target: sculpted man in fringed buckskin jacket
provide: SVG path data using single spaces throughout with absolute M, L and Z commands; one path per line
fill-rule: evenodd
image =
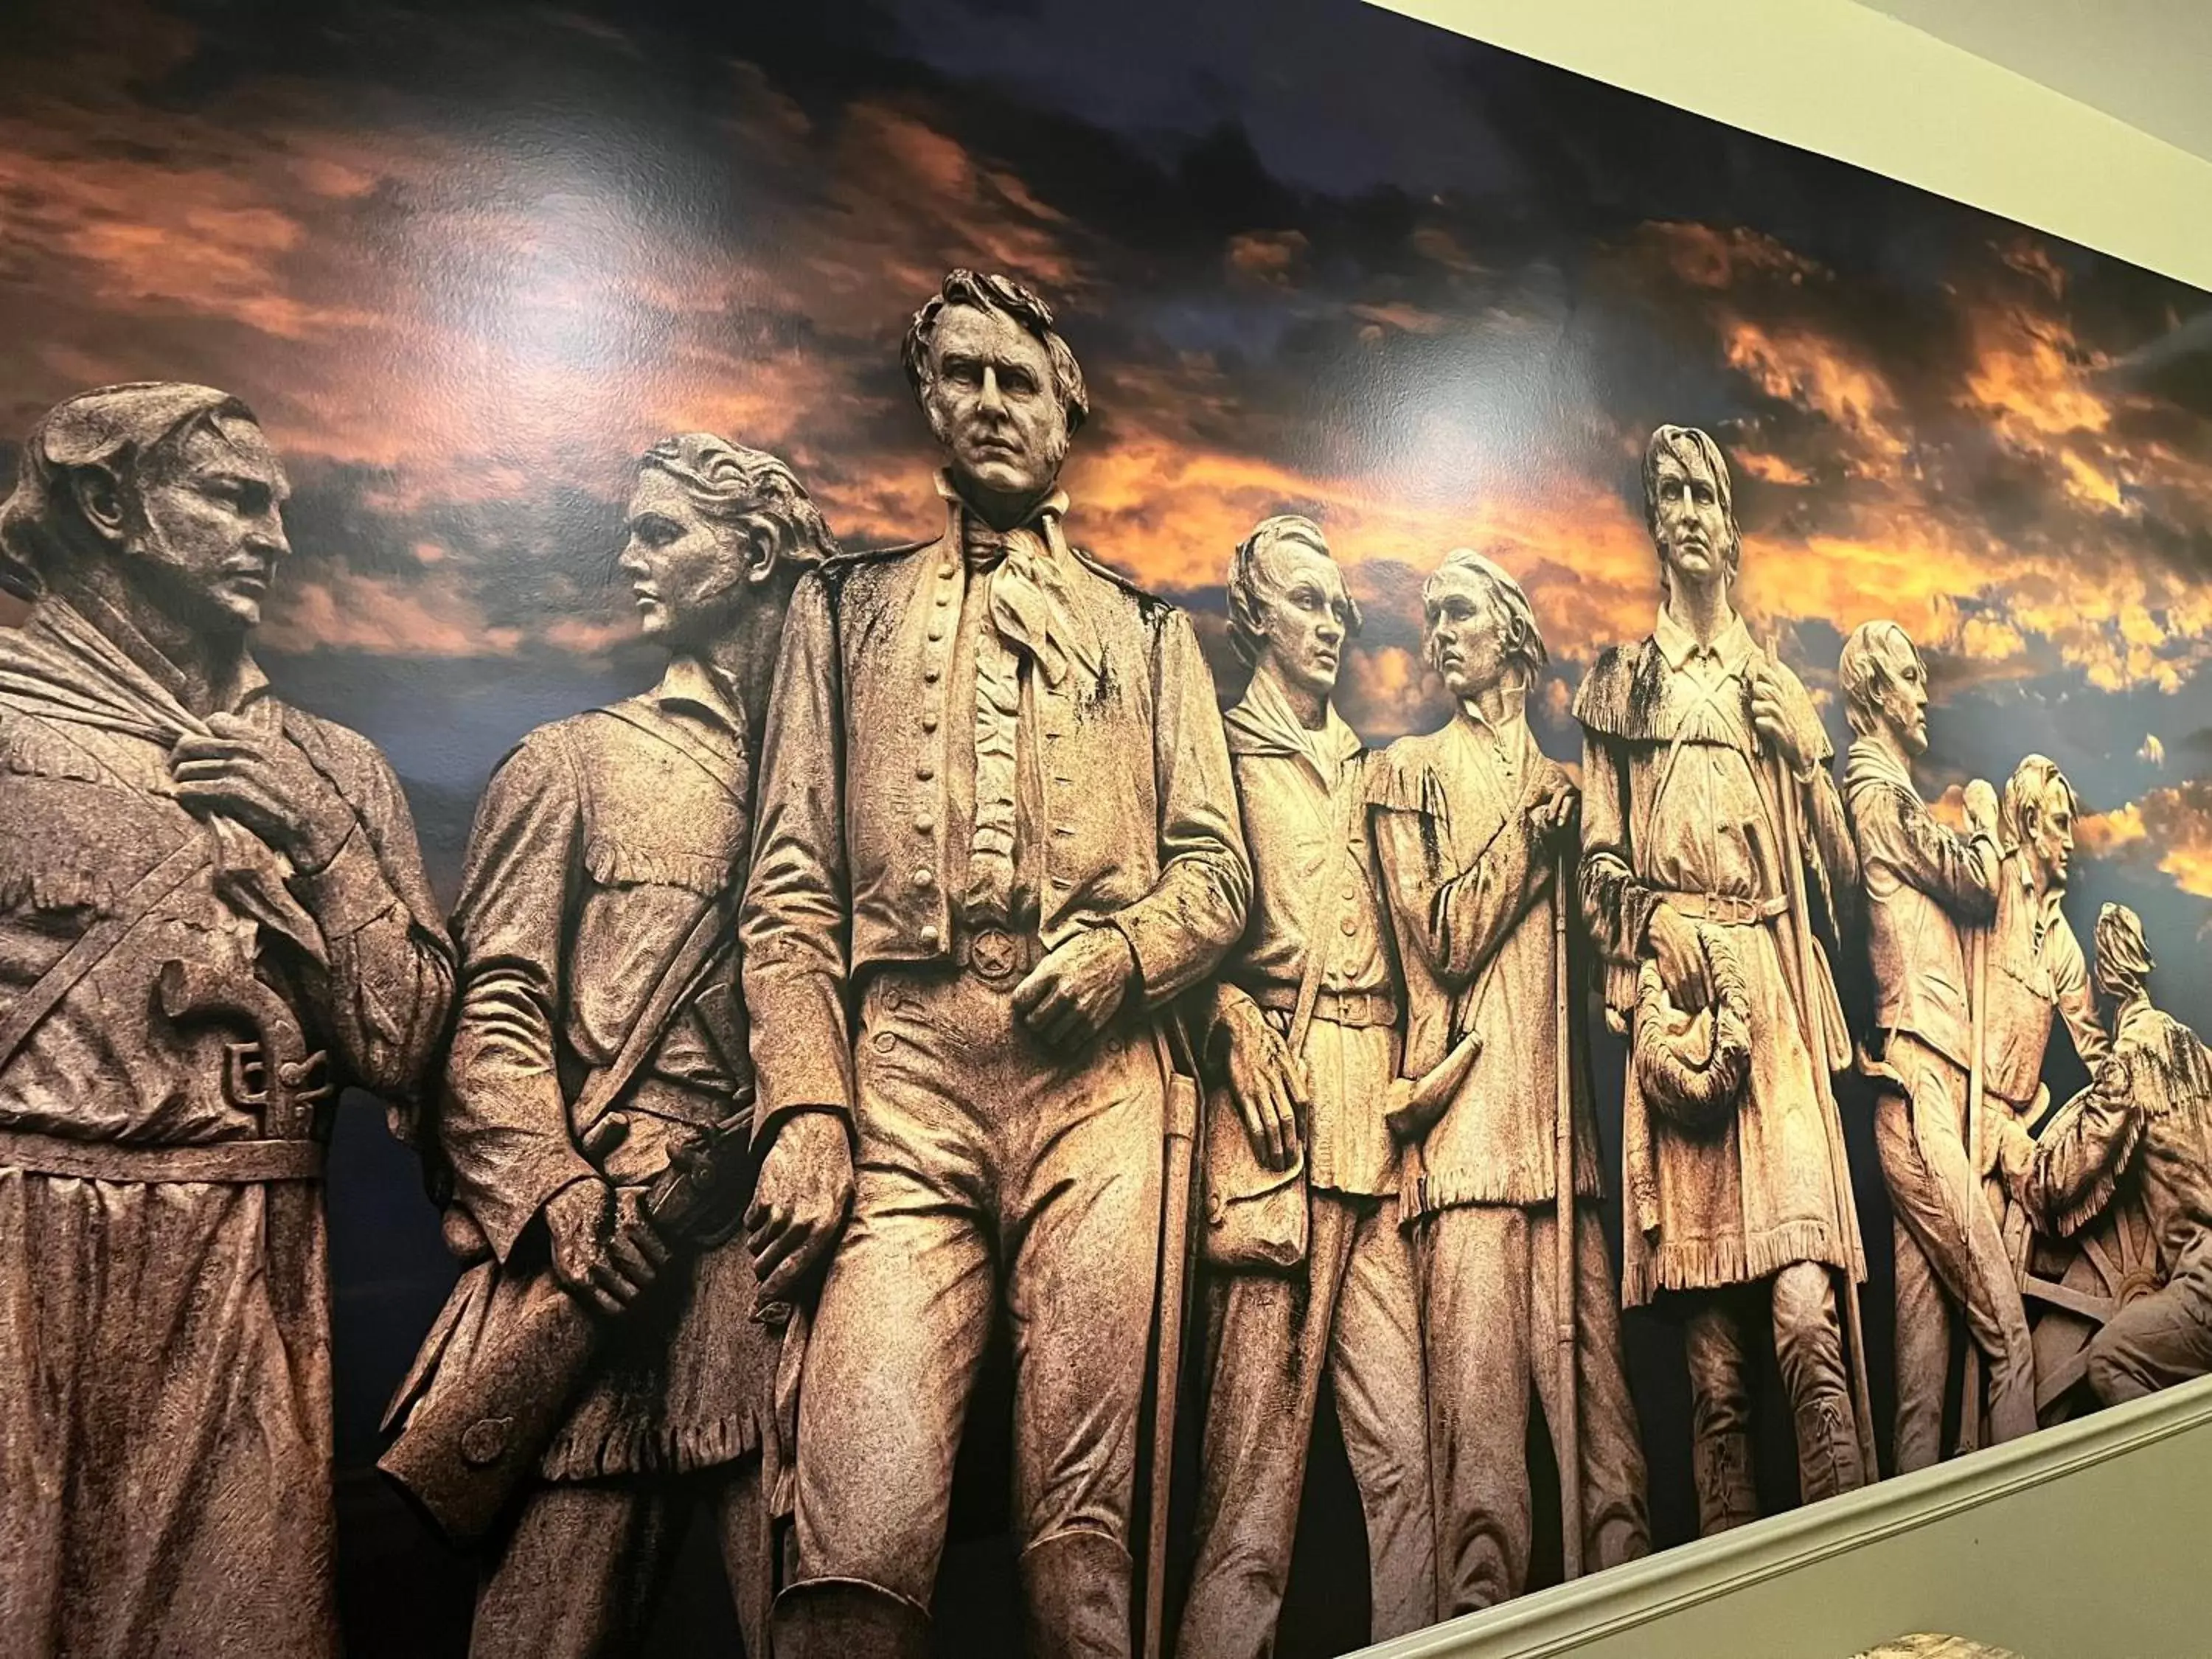
M 1003 1307 L 1015 1351 L 1015 1522 L 1032 1651 L 1117 1656 L 1131 1646 L 1129 1524 L 1161 1219 L 1162 1128 L 1170 1076 L 1153 1016 L 1207 975 L 1243 929 L 1250 884 L 1213 688 L 1188 620 L 1070 547 L 1056 478 L 1069 437 L 1088 410 L 1080 370 L 1040 299 L 1006 278 L 956 270 L 914 319 L 905 342 L 908 377 L 945 454 L 942 533 L 923 545 L 830 562 L 794 597 L 769 717 L 743 945 L 764 1158 L 749 1232 L 769 1297 L 799 1286 L 847 1225 L 822 1287 L 799 1397 L 795 1582 L 777 1604 L 777 1656 L 920 1653 L 945 1525 L 953 1456 L 990 1325 Z
M 7 1289 L 0 1340 L 0 1632 L 21 1654 L 309 1656 L 335 1652 L 330 1335 L 321 1170 L 337 1089 L 358 1083 L 392 1100 L 398 1128 L 444 1028 L 453 966 L 397 780 L 366 739 L 273 696 L 246 647 L 288 546 L 285 473 L 252 413 L 238 399 L 202 386 L 139 383 L 82 393 L 48 412 L 26 441 L 16 490 L 0 511 L 0 584 L 36 603 L 23 629 L 0 633 L 0 1273 Z
M 726 947 L 750 847 L 752 776 L 784 616 L 799 577 L 836 549 L 818 512 L 784 462 L 708 434 L 664 439 L 639 464 L 619 569 L 630 583 L 645 635 L 670 649 L 667 669 L 653 690 L 536 730 L 500 763 L 476 817 L 453 930 L 462 958 L 459 1012 L 438 1127 L 470 1266 L 425 1346 L 414 1389 L 470 1389 L 471 1359 L 494 1342 L 544 1272 L 612 1322 L 609 1337 L 539 1463 L 511 1530 L 496 1542 L 471 1641 L 475 1659 L 586 1659 L 639 1652 L 693 1511 L 712 1512 L 749 1656 L 765 1656 L 775 1574 L 763 1450 L 775 1454 L 775 1340 L 754 1317 L 757 1286 L 736 1221 L 743 1200 L 708 1206 L 699 1236 L 662 1239 L 643 1212 L 644 1195 L 676 1160 L 738 1163 L 750 1134 L 750 1058 L 726 948 L 655 1031 L 644 1064 L 601 1105 L 592 1083 L 617 1060 L 702 918 L 718 920 Z
M 1524 711 L 1547 659 L 1528 597 L 1507 571 L 1477 552 L 1452 552 L 1424 586 L 1425 653 L 1453 699 L 1453 717 L 1441 731 L 1399 739 L 1370 770 L 1372 820 L 1407 992 L 1407 1077 L 1431 1075 L 1462 1042 L 1478 1044 L 1468 1072 L 1412 1133 L 1401 1201 L 1419 1263 L 1438 1539 L 1439 1618 L 1451 1617 L 1513 1597 L 1525 1589 L 1533 1534 L 1526 1432 L 1532 1387 L 1553 1425 L 1572 1407 L 1578 1426 L 1577 1468 L 1559 1473 L 1581 1486 L 1582 1557 L 1592 1571 L 1649 1553 L 1645 1462 L 1621 1359 L 1619 1304 L 1597 1206 L 1602 1189 L 1580 1014 L 1588 974 L 1571 926 L 1566 1006 L 1562 1006 L 1558 949 L 1562 856 L 1571 878 L 1577 852 L 1578 794 L 1565 772 L 1538 748 Z M 1576 1226 L 1571 1243 L 1574 1388 L 1565 1389 L 1557 1336 L 1560 1021 L 1565 1020 Z
M 1853 1297 L 1865 1271 L 1844 1153 L 1826 1077 L 1849 1066 L 1852 1049 L 1822 947 L 1792 925 L 1794 884 L 1816 922 L 1858 878 L 1826 737 L 1802 685 L 1753 641 L 1729 600 L 1741 553 L 1724 458 L 1704 432 L 1668 426 L 1654 432 L 1644 462 L 1647 517 L 1661 559 L 1664 594 L 1652 635 L 1600 654 L 1573 706 L 1585 732 L 1582 902 L 1607 962 L 1608 1017 L 1632 1027 L 1632 1048 L 1660 1046 L 1711 1004 L 1725 976 L 1730 1018 L 1747 1029 L 1747 1072 L 1717 1125 L 1693 1120 L 1684 1102 L 1650 1098 L 1632 1055 L 1624 1113 L 1624 1303 L 1632 1307 L 1683 1292 L 1700 1525 L 1709 1534 L 1756 1516 L 1749 1431 L 1757 1331 L 1769 1327 L 1795 1419 L 1802 1497 L 1808 1502 L 1871 1480 L 1868 1426 L 1858 1422 L 1838 1297 Z M 1639 1008 L 1636 981 L 1647 963 L 1658 980 L 1650 1006 Z M 1772 776 L 1778 750 L 1796 799 L 1784 800 Z M 1796 844 L 1782 833 L 1794 816 Z
M 1372 1638 L 1395 1636 L 1435 1620 L 1434 1535 L 1413 1253 L 1400 1225 L 1398 1152 L 1384 1117 L 1388 1087 L 1397 1069 L 1399 1000 L 1385 910 L 1364 818 L 1367 752 L 1330 702 L 1358 611 L 1319 526 L 1301 517 L 1267 519 L 1236 550 L 1227 580 L 1232 641 L 1255 668 L 1249 689 L 1225 719 L 1255 882 L 1251 922 L 1213 993 L 1209 1042 L 1256 1158 L 1247 1168 L 1270 1176 L 1304 1158 L 1297 1200 L 1309 1211 L 1307 1254 L 1298 1267 L 1224 1273 L 1209 1389 L 1196 1525 L 1197 1558 L 1176 1649 L 1182 1659 L 1226 1659 L 1272 1653 L 1291 1562 L 1320 1386 L 1328 1373 L 1366 1525 Z

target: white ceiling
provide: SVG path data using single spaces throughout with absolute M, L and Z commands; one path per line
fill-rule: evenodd
M 2206 159 L 2212 159 L 2212 0 L 1859 0 L 1862 3 L 2020 74 Z

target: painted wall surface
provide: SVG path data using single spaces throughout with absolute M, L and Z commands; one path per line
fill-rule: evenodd
M 1528 707 L 1542 748 L 1577 758 L 1569 695 L 1603 646 L 1648 632 L 1659 595 L 1638 462 L 1660 422 L 1709 428 L 1734 466 L 1749 621 L 1804 679 L 1839 750 L 1837 652 L 1857 622 L 1893 617 L 1927 653 L 1936 692 L 1925 791 L 1948 798 L 2041 750 L 2081 793 L 2081 856 L 2066 908 L 2084 939 L 2102 902 L 2130 903 L 2148 921 L 2162 1005 L 2202 1030 L 2212 1018 L 2202 940 L 2212 921 L 2212 305 L 2203 225 L 2130 199 L 2132 171 L 2082 179 L 2063 210 L 1992 182 L 1994 216 L 1351 0 L 1113 6 L 885 0 L 812 7 L 26 5 L 0 80 L 0 438 L 80 387 L 155 376 L 213 383 L 252 404 L 291 471 L 291 544 L 258 653 L 286 696 L 359 728 L 392 759 L 441 898 L 453 898 L 472 809 L 495 764 L 529 728 L 648 685 L 657 668 L 611 566 L 636 457 L 665 433 L 707 428 L 786 457 L 853 549 L 935 533 L 934 455 L 898 366 L 900 331 L 951 265 L 1006 270 L 1050 298 L 1095 402 L 1066 471 L 1071 538 L 1192 614 L 1224 701 L 1245 679 L 1228 642 L 1222 577 L 1232 547 L 1267 515 L 1300 512 L 1323 526 L 1365 616 L 1338 702 L 1370 744 L 1440 726 L 1451 710 L 1420 654 L 1420 582 L 1450 548 L 1480 548 L 1525 585 L 1553 659 Z M 343 1612 L 354 1654 L 461 1652 L 473 1577 L 375 1483 L 376 1419 L 453 1279 L 414 1164 L 364 1109 L 341 1121 L 331 1185 Z M 1014 1651 L 1006 1371 L 995 1356 L 973 1413 L 937 1595 L 943 1651 Z M 1324 1422 L 1279 1652 L 1332 1654 L 1364 1639 L 1367 1595 L 1357 1494 Z M 1695 1530 L 1680 1328 L 1641 1313 L 1625 1329 L 1660 1546 Z M 1865 1299 L 1876 1415 L 1889 1410 L 1890 1219 L 1856 1085 L 1843 1101 L 1871 1272 Z M 2050 103 L 1974 80 L 1987 115 L 1955 137 L 2014 184 L 2021 149 L 2066 131 Z M 705 1538 L 693 1540 L 663 1615 L 665 1651 L 707 1651 L 731 1631 Z M 1753 126 L 1811 143 L 1783 118 L 1848 79 L 1800 54 Z M 1601 1040 L 1595 1066 L 1603 1163 L 1618 1189 L 1621 1052 Z M 1787 1420 L 1769 1411 L 1758 1472 L 1770 1508 L 1795 1499 Z M 1538 1474 L 1534 1584 L 1558 1576 L 1555 1494 Z M 2114 143 L 2171 193 L 2212 168 Z M 2014 220 L 2119 245 L 2157 275 Z M 2047 1081 L 2061 1097 L 2082 1079 L 2061 1040 Z M 1632 19 L 1553 6 L 1592 37 Z M 1637 87 L 1717 113 L 1694 85 Z M 1431 21 L 1490 31 L 1437 0 Z M 1715 53 L 1728 33 L 1677 21 Z

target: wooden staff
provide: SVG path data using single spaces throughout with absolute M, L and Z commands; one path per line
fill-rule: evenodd
M 1203 1108 L 1195 1060 L 1176 1012 L 1167 1016 L 1170 1053 L 1175 1058 L 1169 1078 L 1163 1147 L 1162 1221 L 1151 1463 L 1148 1501 L 1143 1644 L 1144 1659 L 1161 1659 L 1164 1652 L 1164 1619 L 1170 1493 L 1184 1327 L 1189 1281 L 1190 1218 L 1196 1200 L 1194 1146 Z
M 1825 1039 L 1811 994 L 1815 946 L 1804 883 L 1796 781 L 1778 744 L 1774 744 L 1771 757 L 1782 819 L 1783 871 L 1795 941 L 1790 975 L 1812 1064 L 1828 1144 L 1832 1188 L 1838 1221 L 1848 1245 L 1856 1245 L 1857 1225 L 1839 1110 L 1832 1093 Z M 1857 1249 L 1846 1249 L 1845 1277 L 1840 1297 L 1849 1345 L 1855 1416 L 1865 1484 L 1873 1484 L 1879 1477 L 1856 1271 Z M 1778 664 L 1779 653 L 1770 645 L 1768 656 Z
M 1984 1202 L 1980 1189 L 1980 1121 L 1985 1087 L 1985 1036 L 1989 928 L 1975 927 L 1970 933 L 1970 1074 L 1966 1141 L 1968 1158 L 1965 1214 L 1971 1219 L 1973 1206 Z M 1981 1443 L 1981 1353 L 1969 1324 L 1964 1355 L 1958 1449 L 1962 1455 L 1977 1449 Z
M 1557 1006 L 1555 1177 L 1555 1310 L 1558 1360 L 1557 1411 L 1553 1436 L 1560 1496 L 1564 1577 L 1570 1581 L 1582 1575 L 1583 1534 L 1578 1418 L 1574 1127 L 1571 1032 L 1571 979 L 1569 970 L 1567 917 L 1571 854 L 1562 853 L 1555 867 L 1554 919 L 1555 1001 Z

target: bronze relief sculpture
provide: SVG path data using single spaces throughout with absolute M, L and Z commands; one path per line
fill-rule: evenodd
M 618 569 L 629 582 L 645 636 L 667 647 L 667 669 L 652 691 L 538 729 L 501 762 L 478 809 L 453 927 L 461 958 L 459 1003 L 436 1127 L 453 1188 L 448 1229 L 469 1264 L 394 1410 L 406 1428 L 384 1464 L 465 1542 L 493 1533 L 471 1651 L 480 1656 L 637 1653 L 692 1512 L 712 1514 L 749 1652 L 764 1653 L 775 1577 L 769 1503 L 778 1445 L 775 1336 L 755 1318 L 758 1286 L 739 1228 L 750 1126 L 750 1064 L 731 946 L 750 833 L 752 777 L 784 617 L 800 577 L 837 550 L 818 512 L 783 462 L 706 434 L 660 441 L 640 460 Z M 604 1323 L 589 1362 L 556 1370 L 526 1335 L 549 1316 Z M 487 1499 L 471 1483 L 505 1473 Z
M 1647 519 L 1661 561 L 1663 597 L 1652 635 L 1600 654 L 1573 707 L 1584 732 L 1581 902 L 1606 960 L 1608 1016 L 1628 1027 L 1632 1053 L 1624 1109 L 1624 1301 L 1632 1308 L 1675 1295 L 1683 1305 L 1700 1528 L 1710 1534 L 1759 1514 L 1750 1455 L 1753 1331 L 1769 1323 L 1795 1428 L 1803 1501 L 1857 1487 L 1876 1475 L 1856 1301 L 1864 1263 L 1830 1076 L 1849 1065 L 1852 1049 L 1814 921 L 1832 936 L 1835 896 L 1856 882 L 1856 866 L 1823 732 L 1803 687 L 1752 638 L 1729 598 L 1741 556 L 1726 462 L 1711 437 L 1692 428 L 1660 427 L 1644 462 Z M 1710 1121 L 1705 1103 L 1644 1091 L 1641 1050 L 1676 1042 L 1683 1021 L 1717 1003 L 1718 957 L 1741 988 L 1749 1064 L 1721 1122 Z M 1640 1008 L 1634 985 L 1649 961 L 1664 995 Z
M 1250 883 L 1212 686 L 1189 621 L 1069 545 L 1057 472 L 1089 404 L 1080 370 L 1042 300 L 1006 278 L 955 270 L 912 320 L 904 351 L 910 383 L 944 455 L 941 532 L 920 544 L 830 561 L 794 597 L 764 738 L 757 836 L 741 927 L 763 1160 L 748 1234 L 770 1297 L 802 1292 L 825 1260 L 799 1396 L 793 1581 L 777 1601 L 778 1656 L 921 1653 L 946 1518 L 954 1454 L 991 1321 L 1004 1310 L 1014 1348 L 1014 1516 L 1025 1622 L 1033 1651 L 1118 1656 L 1132 1647 L 1132 1522 L 1147 1329 L 1161 1264 L 1163 1135 L 1173 1058 L 1159 1026 L 1172 1001 L 1204 980 L 1243 928 Z
M 1619 1300 L 1596 1206 L 1602 1189 L 1581 1021 L 1580 945 L 1569 948 L 1580 820 L 1580 792 L 1535 743 L 1524 709 L 1547 659 L 1532 610 L 1517 581 L 1480 553 L 1451 553 L 1423 587 L 1426 655 L 1454 702 L 1453 718 L 1439 732 L 1399 739 L 1373 769 L 1368 793 L 1407 997 L 1404 1070 L 1414 1097 L 1443 1073 L 1434 1103 L 1399 1122 L 1409 1142 L 1401 1200 L 1418 1251 L 1439 1542 L 1439 1616 L 1450 1617 L 1515 1596 L 1526 1587 L 1533 1525 L 1525 1443 L 1532 1387 L 1550 1427 L 1565 1502 L 1568 1561 L 1601 1568 L 1649 1553 L 1645 1462 L 1621 1360 Z
M 1304 1248 L 1293 1263 L 1239 1262 L 1219 1275 L 1195 1528 L 1195 1565 L 1176 1650 L 1186 1659 L 1270 1653 L 1287 1581 L 1320 1384 L 1327 1373 L 1367 1528 L 1371 1637 L 1382 1640 L 1435 1620 L 1435 1540 L 1419 1326 L 1412 1249 L 1401 1228 L 1398 1150 L 1384 1115 L 1389 1084 L 1398 1068 L 1400 1004 L 1385 907 L 1364 820 L 1368 753 L 1330 702 L 1358 613 L 1319 526 L 1300 517 L 1263 521 L 1237 550 L 1227 576 L 1232 642 L 1253 670 L 1248 690 L 1224 719 L 1253 873 L 1250 919 L 1208 1000 L 1206 1047 L 1227 1088 L 1210 1103 L 1208 1225 L 1230 1220 L 1249 1189 L 1273 1189 L 1283 1171 L 1294 1176 L 1284 1193 L 1304 1212 Z
M 2139 1203 L 2148 1213 L 2164 1282 L 2120 1307 L 2089 1341 L 2085 1355 L 2087 1385 L 2100 1404 L 2114 1404 L 2212 1372 L 2212 1054 L 2190 1029 L 2154 1006 L 2148 979 L 2154 966 L 2139 918 L 2126 907 L 2107 902 L 2100 913 L 2094 936 L 2096 993 L 2110 1019 L 2111 1047 L 2094 1066 L 2090 1084 L 2033 1137 L 2012 1114 L 1994 1107 L 1990 1115 L 1991 1158 L 2008 1190 L 2040 1231 L 2057 1237 L 2075 1237 L 2119 1203 Z
M 2036 1363 L 2016 1271 L 1970 1149 L 1987 1051 L 1987 931 L 1996 915 L 2002 863 L 1995 790 L 1978 778 L 1963 792 L 1967 834 L 1960 836 L 1936 822 L 1914 786 L 1911 765 L 1927 748 L 1927 670 L 1911 641 L 1893 622 L 1861 624 L 1844 644 L 1838 672 L 1854 735 L 1844 772 L 1845 799 L 1865 888 L 1867 947 L 1874 992 L 1873 1029 L 1861 1042 L 1860 1066 L 1876 1085 L 1875 1139 L 1894 1212 L 1897 1382 L 1896 1467 L 1902 1473 L 1938 1462 L 1954 1318 L 1960 1314 L 1990 1378 L 1989 1434 L 1993 1443 L 2012 1439 L 2035 1428 Z M 1967 1375 L 1969 1442 L 1982 1408 L 1972 1365 Z
M 253 660 L 248 641 L 286 556 L 284 470 L 248 408 L 204 386 L 144 382 L 80 393 L 42 416 L 24 446 L 18 485 L 0 512 L 0 581 L 34 605 L 23 627 L 0 633 L 0 1252 L 11 1306 L 0 1351 L 0 1444 L 9 1499 L 0 1525 L 0 1627 L 15 1652 L 332 1654 L 330 1317 L 321 1175 L 338 1089 L 357 1084 L 386 1097 L 400 1130 L 446 1023 L 453 968 L 397 780 L 364 738 L 276 699 Z

